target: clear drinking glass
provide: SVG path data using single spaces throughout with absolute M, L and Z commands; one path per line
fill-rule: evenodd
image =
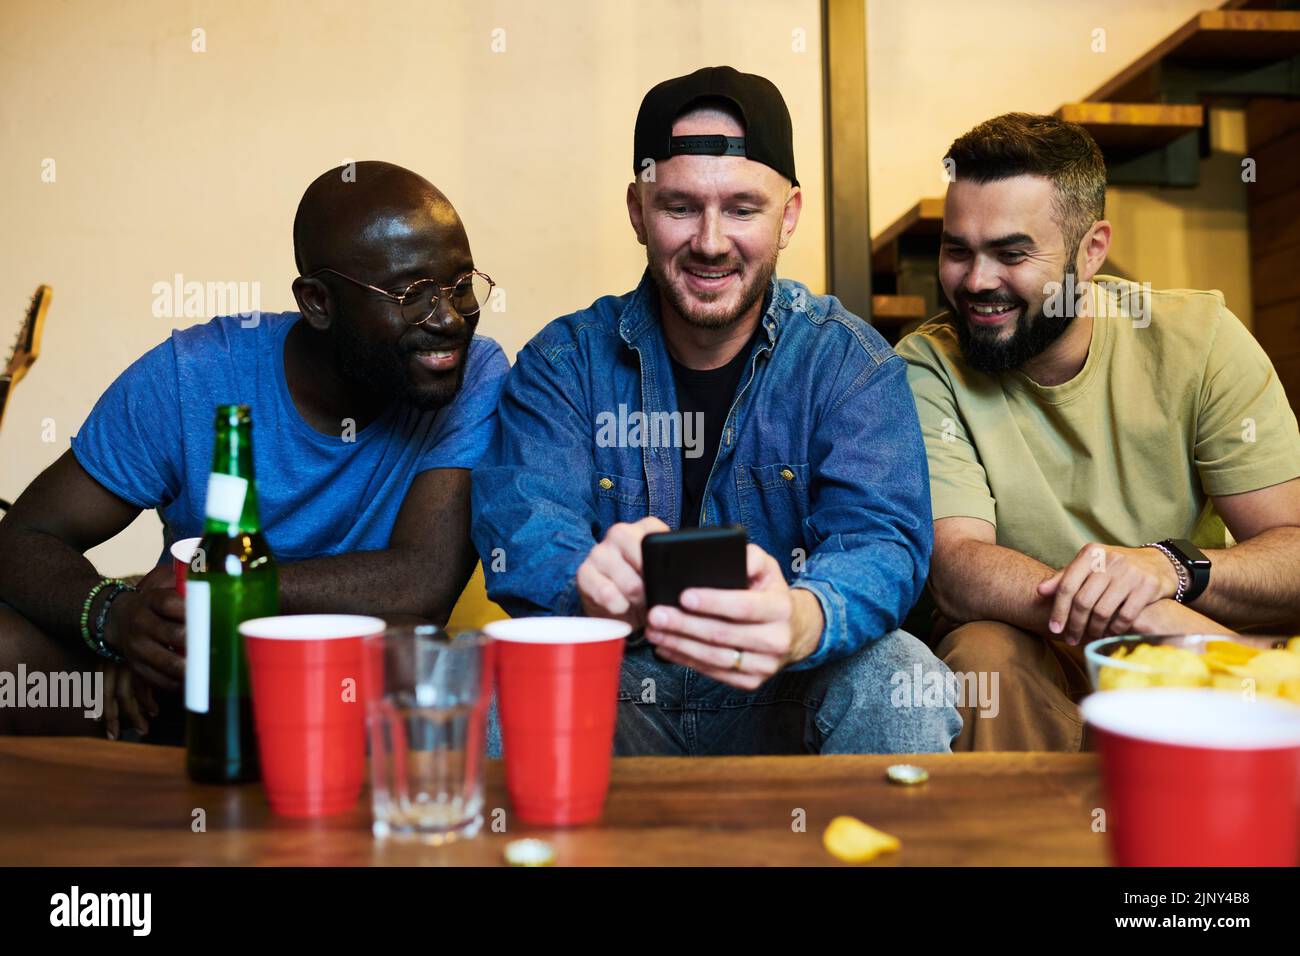
M 394 627 L 364 640 L 368 731 L 372 781 L 373 833 L 378 837 L 412 838 L 436 845 L 477 834 L 483 823 L 483 774 L 487 714 L 492 688 L 492 640 L 480 632 L 467 632 L 451 637 L 435 626 Z

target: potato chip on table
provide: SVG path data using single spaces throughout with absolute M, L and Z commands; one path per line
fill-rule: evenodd
M 839 816 L 834 818 L 824 831 L 823 844 L 832 855 L 845 862 L 856 863 L 868 862 L 882 853 L 896 851 L 902 846 L 898 838 L 878 830 L 851 816 Z

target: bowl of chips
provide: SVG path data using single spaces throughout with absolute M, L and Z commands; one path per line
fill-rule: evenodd
M 1084 648 L 1089 674 L 1095 691 L 1158 687 L 1209 688 L 1273 697 L 1300 705 L 1300 637 L 1233 635 L 1178 635 L 1110 637 L 1090 643 Z

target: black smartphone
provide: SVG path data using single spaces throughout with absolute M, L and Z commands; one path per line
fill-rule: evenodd
M 742 525 L 693 528 L 645 535 L 642 544 L 642 563 L 647 609 L 659 605 L 679 606 L 681 591 L 693 587 L 747 589 L 746 556 L 747 534 Z

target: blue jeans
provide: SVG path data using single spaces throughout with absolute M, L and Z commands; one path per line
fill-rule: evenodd
M 650 644 L 627 647 L 621 673 L 614 753 L 621 756 L 677 755 L 681 756 L 846 753 L 947 753 L 963 722 L 950 702 L 932 706 L 915 706 L 912 695 L 895 692 L 904 674 L 909 681 L 919 663 L 925 673 L 948 674 L 948 669 L 921 641 L 899 629 L 871 643 L 853 655 L 804 671 L 783 671 L 754 691 L 732 688 L 686 668 L 657 659 Z M 488 722 L 488 754 L 499 758 L 503 749 L 494 699 Z

